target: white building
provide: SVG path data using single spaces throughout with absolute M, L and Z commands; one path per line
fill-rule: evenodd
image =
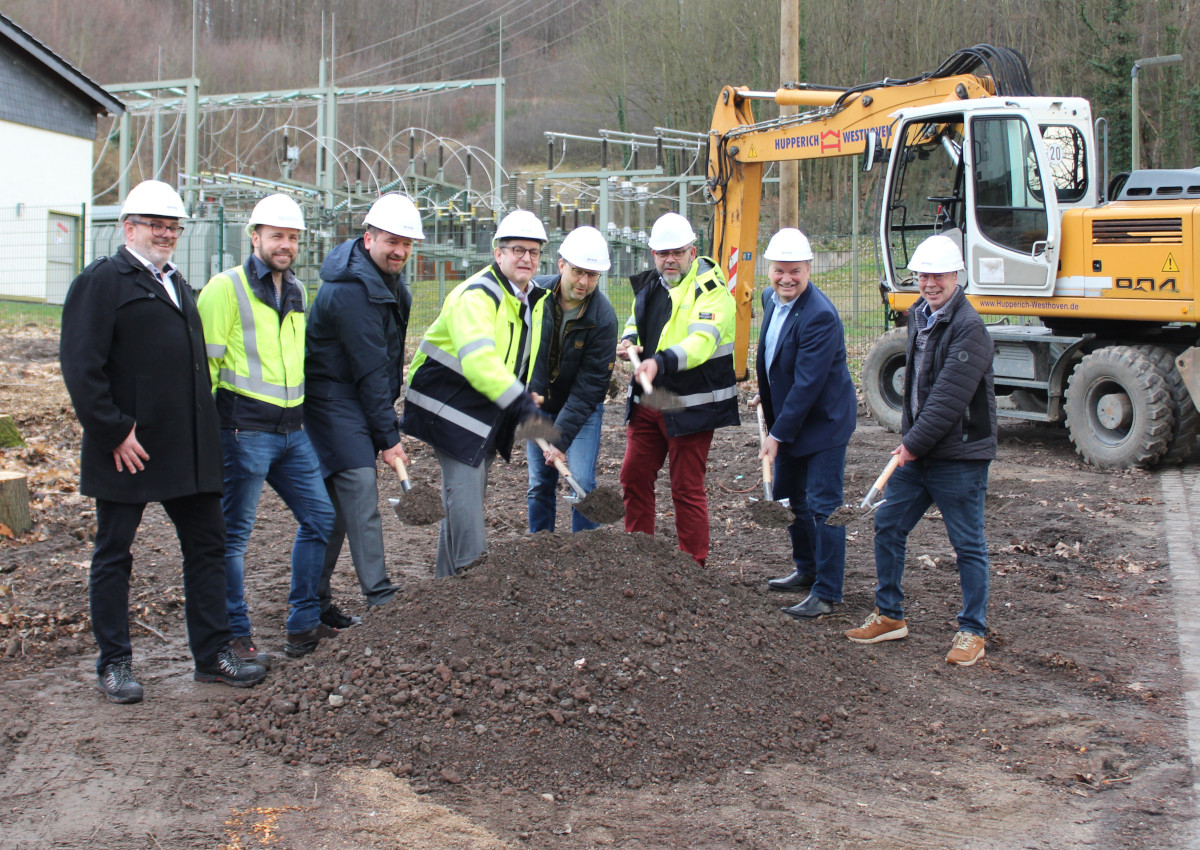
M 92 173 L 98 114 L 120 115 L 124 110 L 122 102 L 0 13 L 0 250 L 6 259 L 0 265 L 0 299 L 62 304 L 69 284 L 89 256 L 87 216 L 93 194 Z

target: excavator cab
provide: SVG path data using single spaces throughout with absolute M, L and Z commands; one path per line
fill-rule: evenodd
M 884 266 L 891 308 L 901 312 L 916 300 L 916 287 L 906 268 L 913 249 L 928 236 L 940 233 L 955 239 L 962 248 L 967 267 L 964 285 L 971 296 L 995 293 L 1046 296 L 1054 291 L 1060 234 L 1057 187 L 1037 117 L 1030 111 L 993 97 L 956 105 L 952 111 L 943 106 L 901 111 L 885 186 L 885 206 L 879 234 L 888 259 Z

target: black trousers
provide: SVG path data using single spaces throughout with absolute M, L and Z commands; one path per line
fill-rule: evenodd
M 219 493 L 202 493 L 161 502 L 175 527 L 182 551 L 186 622 L 190 649 L 197 664 L 212 664 L 221 648 L 232 640 L 225 603 L 225 529 Z M 107 665 L 132 656 L 129 628 L 129 591 L 132 562 L 131 548 L 145 508 L 145 503 L 123 503 L 97 499 L 97 532 L 90 574 L 90 604 L 93 632 L 100 651 L 97 666 L 98 673 Z

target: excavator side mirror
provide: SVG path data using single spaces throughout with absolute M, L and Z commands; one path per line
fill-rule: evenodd
M 879 140 L 876 131 L 867 131 L 865 138 L 865 145 L 862 157 L 861 168 L 862 172 L 867 173 L 872 170 L 878 154 L 879 146 Z

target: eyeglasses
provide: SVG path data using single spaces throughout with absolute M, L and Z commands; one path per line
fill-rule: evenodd
M 126 220 L 132 223 L 145 225 L 151 229 L 153 236 L 158 237 L 162 237 L 169 234 L 176 237 L 184 232 L 185 227 L 181 225 L 167 225 L 156 222 L 150 222 L 138 219 L 129 218 Z
M 689 245 L 688 247 L 670 250 L 657 250 L 653 251 L 654 255 L 660 258 L 682 259 L 690 252 L 691 248 Z
M 503 246 L 500 250 L 510 250 L 515 258 L 520 259 L 528 254 L 533 261 L 539 260 L 542 254 L 542 250 L 538 248 L 531 249 L 521 246 Z
M 572 264 L 568 263 L 566 265 L 576 277 L 586 282 L 598 282 L 602 272 L 588 271 L 584 270 Z

